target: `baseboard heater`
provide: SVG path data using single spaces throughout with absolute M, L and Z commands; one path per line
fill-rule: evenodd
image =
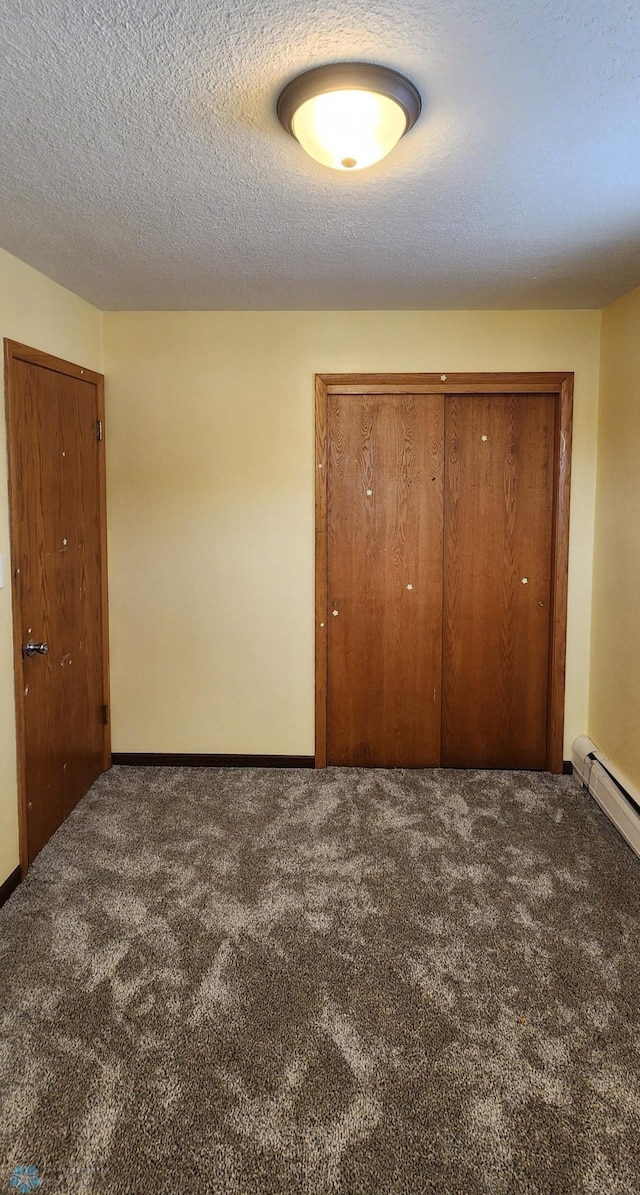
M 640 858 L 640 793 L 631 786 L 610 761 L 587 736 L 580 736 L 572 745 L 572 762 L 575 776 L 581 784 L 594 798 L 634 851 Z

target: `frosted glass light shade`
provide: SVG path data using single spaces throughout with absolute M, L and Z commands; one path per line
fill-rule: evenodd
M 292 132 L 309 155 L 322 164 L 341 170 L 359 170 L 378 162 L 390 152 L 406 131 L 407 121 L 405 112 L 395 100 L 375 92 L 356 90 L 330 91 L 310 98 L 297 109 L 292 120 Z
M 338 63 L 314 68 L 291 80 L 282 90 L 277 100 L 277 115 L 284 128 L 298 141 L 310 156 L 322 164 L 342 171 L 356 171 L 371 165 L 385 157 L 417 120 L 421 111 L 421 98 L 414 84 L 391 68 L 365 63 Z

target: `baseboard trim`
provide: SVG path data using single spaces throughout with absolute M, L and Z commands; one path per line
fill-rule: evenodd
M 117 765 L 145 767 L 150 766 L 172 767 L 265 768 L 314 768 L 315 760 L 313 756 L 233 754 L 162 753 L 116 753 L 111 756 L 112 764 Z
M 20 864 L 14 870 L 0 886 L 0 907 L 2 907 L 6 902 L 18 886 L 22 877 Z
M 112 753 L 111 760 L 112 765 L 135 766 L 198 767 L 295 768 L 315 768 L 315 756 L 232 754 L 162 753 L 117 753 Z M 571 761 L 563 760 L 563 775 L 573 775 L 573 769 Z

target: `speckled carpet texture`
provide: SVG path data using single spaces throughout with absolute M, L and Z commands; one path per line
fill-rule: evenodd
M 597 807 L 572 779 L 525 773 L 436 771 L 145 769 L 117 767 L 100 779 L 45 850 L 0 914 L 0 1085 L 0 1191 L 39 1189 L 43 1195 L 211 1193 L 223 1195 L 485 1195 L 614 1195 L 640 1192 L 640 864 Z

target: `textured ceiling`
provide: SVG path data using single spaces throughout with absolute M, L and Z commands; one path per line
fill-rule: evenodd
M 0 245 L 104 309 L 599 307 L 640 283 L 640 4 L 632 0 L 359 0 L 2 0 L 0 95 Z M 423 118 L 384 163 L 356 175 L 339 174 L 312 162 L 276 122 L 275 99 L 285 80 L 314 65 L 348 58 L 383 62 L 411 76 L 424 97 Z

